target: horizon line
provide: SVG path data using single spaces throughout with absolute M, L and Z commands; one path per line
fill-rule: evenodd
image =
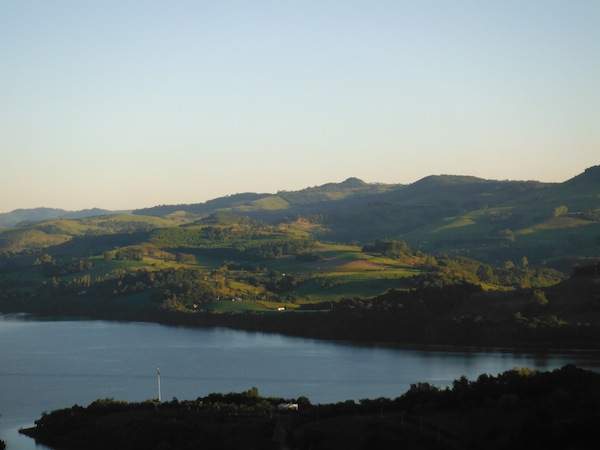
M 314 188 L 330 184 L 340 184 L 351 179 L 357 179 L 369 185 L 409 186 L 422 180 L 429 177 L 443 176 L 470 177 L 489 181 L 512 182 L 535 182 L 545 184 L 562 184 L 592 168 L 600 167 L 600 162 L 599 164 L 586 167 L 572 176 L 560 181 L 543 181 L 534 179 L 490 178 L 486 178 L 474 175 L 445 173 L 433 174 L 422 176 L 412 182 L 404 183 L 400 182 L 390 183 L 374 181 L 366 181 L 360 177 L 352 176 L 347 177 L 340 181 L 332 181 L 321 184 L 312 185 L 297 189 L 282 189 L 272 192 L 260 192 L 248 190 L 221 194 L 214 197 L 204 199 L 191 202 L 172 203 L 155 203 L 149 206 L 138 206 L 138 207 L 115 209 L 97 206 L 91 206 L 80 208 L 69 209 L 58 206 L 40 205 L 42 206 L 21 207 L 9 210 L 4 209 L 0 209 L 0 214 L 9 214 L 17 211 L 41 209 L 58 209 L 67 212 L 79 212 L 89 210 L 97 209 L 114 213 L 130 213 L 137 210 L 143 209 L 147 209 L 160 206 L 179 205 L 185 205 L 205 203 L 215 199 L 248 193 L 254 193 L 264 195 L 274 195 L 285 192 L 294 192 L 306 189 Z

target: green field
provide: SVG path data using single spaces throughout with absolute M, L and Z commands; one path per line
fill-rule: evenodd
M 296 310 L 303 304 L 336 301 L 349 298 L 378 296 L 391 289 L 407 289 L 415 285 L 414 277 L 433 276 L 444 283 L 465 280 L 488 290 L 505 290 L 517 287 L 546 286 L 560 281 L 561 274 L 536 271 L 518 265 L 525 254 L 534 259 L 539 255 L 552 256 L 576 247 L 580 254 L 593 256 L 594 250 L 588 243 L 600 236 L 600 223 L 562 215 L 515 231 L 501 248 L 504 255 L 511 254 L 512 268 L 485 268 L 475 259 L 456 256 L 431 255 L 415 249 L 400 240 L 377 240 L 368 245 L 327 241 L 320 237 L 327 231 L 322 224 L 303 218 L 268 224 L 225 211 L 199 218 L 191 214 L 173 211 L 164 217 L 120 214 L 78 219 L 54 219 L 21 226 L 0 233 L 0 265 L 0 284 L 10 297 L 11 292 L 43 293 L 54 288 L 63 293 L 82 297 L 96 295 L 122 296 L 129 307 L 138 307 L 153 298 L 165 307 L 191 312 L 199 310 L 221 312 Z M 490 255 L 489 242 L 497 243 L 503 239 L 496 234 L 497 223 L 514 214 L 512 206 L 479 209 L 422 227 L 411 235 L 414 240 L 420 235 L 426 245 L 458 254 L 465 239 L 469 239 L 468 255 L 478 257 L 480 249 Z M 253 200 L 253 206 L 275 211 L 286 206 L 282 197 L 264 197 Z M 472 245 L 480 237 L 481 248 Z M 92 294 L 97 286 L 101 294 Z M 338 195 L 333 190 L 325 195 Z

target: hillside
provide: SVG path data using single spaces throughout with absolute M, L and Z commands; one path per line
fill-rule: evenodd
M 62 218 L 69 219 L 76 219 L 95 216 L 114 214 L 114 212 L 96 208 L 80 210 L 81 211 L 69 211 L 61 209 L 49 208 L 35 208 L 31 209 L 19 209 L 5 213 L 0 213 L 0 228 L 6 228 L 15 226 L 23 222 L 35 222 L 45 220 Z
M 576 266 L 596 264 L 600 257 L 600 180 L 598 168 L 591 168 L 569 181 L 551 184 L 528 181 L 497 181 L 465 176 L 432 175 L 409 185 L 370 184 L 354 178 L 291 192 L 272 194 L 238 194 L 193 205 L 164 206 L 128 214 L 103 215 L 76 219 L 61 218 L 27 222 L 0 231 L 0 310 L 33 312 L 41 314 L 73 314 L 223 325 L 320 337 L 405 342 L 445 342 L 529 345 L 543 341 L 587 345 L 581 330 L 595 337 L 598 325 L 596 280 L 566 279 Z M 441 307 L 436 300 L 448 299 Z
M 158 217 L 150 217 L 122 214 L 120 215 L 103 215 L 77 219 L 52 219 L 23 224 L 0 232 L 0 253 L 5 252 L 18 253 L 24 251 L 34 251 L 67 243 L 75 238 L 91 238 L 104 235 L 129 234 L 136 232 L 149 231 L 156 228 L 176 225 L 177 221 Z
M 147 225 L 146 229 L 194 223 L 217 213 L 228 213 L 273 225 L 292 223 L 300 219 L 316 224 L 310 232 L 314 238 L 330 242 L 345 243 L 351 242 L 366 243 L 379 239 L 401 239 L 425 253 L 465 256 L 498 265 L 510 261 L 515 262 L 526 256 L 533 264 L 546 265 L 569 271 L 577 261 L 598 257 L 600 253 L 600 166 L 595 166 L 562 183 L 543 183 L 531 181 L 488 180 L 471 176 L 441 175 L 428 176 L 409 185 L 368 183 L 356 178 L 350 178 L 338 183 L 329 183 L 296 191 L 280 191 L 275 194 L 259 193 L 240 193 L 195 204 L 165 205 L 133 211 L 132 217 L 160 218 L 168 222 Z M 19 251 L 57 245 L 82 232 L 63 230 L 51 220 L 73 220 L 90 215 L 108 214 L 108 211 L 90 210 L 71 212 L 41 208 L 37 210 L 20 210 L 0 216 L 0 250 Z M 103 226 L 95 227 L 84 223 L 85 234 L 115 233 Z M 75 228 L 79 226 L 72 221 L 68 227 Z M 8 223 L 17 229 L 9 229 Z
M 192 205 L 164 206 L 133 212 L 161 216 L 176 213 L 199 218 L 219 211 L 229 211 L 272 224 L 293 221 L 300 217 L 320 223 L 316 236 L 322 239 L 339 242 L 368 242 L 377 239 L 402 239 L 425 252 L 454 254 L 472 257 L 496 264 L 526 256 L 534 263 L 564 267 L 573 258 L 599 256 L 600 249 L 600 166 L 596 166 L 563 183 L 542 183 L 534 181 L 499 181 L 467 176 L 442 175 L 428 176 L 409 185 L 391 185 L 369 184 L 355 178 L 292 192 L 283 191 L 276 194 L 239 194 Z
M 389 189 L 393 186 L 378 184 L 369 184 L 357 178 L 349 178 L 339 183 L 329 183 L 319 186 L 312 187 L 297 191 L 281 191 L 275 194 L 241 193 L 227 196 L 195 204 L 164 205 L 132 211 L 134 214 L 164 216 L 176 213 L 183 213 L 198 216 L 206 216 L 222 210 L 244 213 L 278 210 L 292 210 L 296 207 L 344 199 L 350 197 L 380 193 Z

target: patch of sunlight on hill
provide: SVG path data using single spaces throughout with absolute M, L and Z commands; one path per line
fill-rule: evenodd
M 57 220 L 52 220 L 41 222 L 32 226 L 32 228 L 53 235 L 62 234 L 72 236 L 76 236 L 88 233 L 90 232 L 90 226 L 81 222 L 80 220 L 72 219 L 55 219 Z M 99 230 L 94 225 L 94 230 Z
M 277 227 L 277 231 L 283 232 L 291 237 L 298 238 L 309 238 L 311 234 L 321 230 L 323 228 L 319 225 L 302 218 L 300 218 L 295 221 L 279 224 Z
M 315 250 L 321 252 L 360 252 L 362 247 L 355 245 L 351 244 L 347 244 L 333 243 L 319 241 L 316 244 Z
M 235 312 L 237 313 L 245 311 L 266 312 L 272 311 L 277 312 L 278 308 L 284 307 L 287 310 L 293 310 L 298 308 L 298 305 L 288 302 L 273 302 L 265 300 L 252 300 L 244 299 L 240 301 L 233 301 L 230 299 L 223 299 L 206 305 L 206 309 L 216 313 L 230 313 Z
M 281 197 L 277 196 L 268 197 L 262 198 L 252 202 L 253 207 L 257 209 L 268 210 L 273 210 L 286 209 L 289 207 L 289 203 Z
M 0 234 L 0 250 L 9 251 L 21 251 L 25 249 L 39 249 L 61 244 L 70 240 L 71 236 L 60 234 L 49 234 L 43 231 L 34 229 L 27 229 L 25 230 L 11 230 Z
M 0 250 L 11 251 L 18 251 L 38 249 L 60 245 L 70 240 L 74 237 L 106 235 L 120 233 L 128 233 L 170 227 L 176 224 L 173 220 L 155 217 L 122 214 L 111 216 L 99 216 L 81 219 L 56 219 L 41 222 L 19 228 L 8 229 L 0 233 Z
M 442 232 L 446 230 L 449 230 L 457 228 L 465 227 L 470 225 L 474 225 L 476 222 L 471 218 L 467 216 L 462 216 L 457 218 L 450 218 L 451 221 L 447 224 L 437 228 L 432 231 L 435 233 Z
M 330 200 L 339 200 L 344 198 L 348 196 L 350 194 L 346 192 L 328 192 L 324 195 Z
M 193 220 L 197 219 L 197 216 L 186 211 L 182 210 L 178 210 L 164 216 L 167 219 L 174 221 L 178 223 L 187 223 Z
M 564 217 L 555 217 L 536 225 L 515 231 L 517 235 L 526 235 L 535 233 L 541 231 L 573 228 L 587 226 L 596 223 L 592 221 L 574 217 L 562 216 Z
M 26 228 L 42 231 L 49 234 L 63 234 L 71 236 L 77 236 L 89 234 L 99 234 L 115 232 L 128 231 L 140 228 L 159 228 L 172 226 L 177 223 L 173 220 L 157 217 L 122 214 L 121 215 L 105 216 L 99 216 L 90 218 L 78 219 L 59 219 L 46 221 L 35 224 Z
M 233 208 L 224 208 L 223 211 L 231 211 L 240 213 L 256 211 L 265 211 L 286 209 L 289 207 L 289 203 L 284 199 L 276 195 L 272 195 L 255 200 L 247 204 L 231 207 Z
M 371 274 L 367 273 L 360 273 L 348 274 L 350 273 L 337 274 L 333 273 L 329 275 L 311 279 L 301 285 L 296 290 L 289 292 L 297 298 L 297 303 L 308 303 L 326 301 L 337 301 L 346 298 L 361 296 L 365 297 L 369 297 L 382 294 L 390 289 L 402 289 L 407 287 L 406 283 L 410 277 L 418 274 L 418 271 L 411 272 L 407 272 L 403 274 L 387 274 L 384 276 L 375 277 Z
M 380 271 L 385 270 L 386 267 L 375 262 L 363 259 L 345 263 L 337 267 L 336 270 L 338 272 L 349 272 L 372 271 Z
M 450 217 L 444 220 L 449 223 L 447 223 L 432 230 L 433 233 L 438 233 L 450 230 L 453 230 L 474 225 L 483 224 L 503 219 L 510 217 L 513 207 L 496 207 L 494 208 L 486 208 L 472 211 L 461 216 L 455 217 Z
M 120 223 L 136 223 L 152 225 L 158 227 L 165 227 L 172 226 L 176 224 L 174 220 L 164 218 L 155 216 L 150 216 L 127 214 L 119 214 L 121 215 L 105 216 L 101 216 L 88 219 L 83 219 L 83 223 L 89 223 L 101 225 L 111 223 L 117 224 Z

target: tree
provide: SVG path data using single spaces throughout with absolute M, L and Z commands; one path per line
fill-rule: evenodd
M 259 391 L 257 387 L 253 387 L 243 392 L 244 395 L 251 398 L 257 398 L 260 396 Z
M 438 261 L 437 260 L 434 256 L 428 255 L 426 255 L 425 260 L 425 265 L 430 266 L 436 266 L 438 265 Z M 600 242 L 600 237 L 599 239 L 599 244 Z
M 512 261 L 508 260 L 506 261 L 505 261 L 503 265 L 504 269 L 508 270 L 512 270 L 515 269 L 515 265 Z
M 35 265 L 51 265 L 55 264 L 55 261 L 53 257 L 45 253 L 41 255 L 35 260 L 34 266 Z
M 486 264 L 481 264 L 483 265 L 480 265 L 477 271 L 477 275 L 480 280 L 486 282 L 492 282 L 494 278 L 494 272 L 491 266 L 490 266 Z
M 542 290 L 535 290 L 532 295 L 532 299 L 535 304 L 542 306 L 546 306 L 549 302 L 545 294 Z
M 378 253 L 391 258 L 398 258 L 404 255 L 412 254 L 412 251 L 409 246 L 405 241 L 397 240 L 376 240 L 373 244 L 365 245 L 362 250 L 363 252 L 368 253 Z
M 562 205 L 555 208 L 554 207 L 553 213 L 553 217 L 559 217 L 567 215 L 568 211 L 568 207 L 564 205 Z
M 523 269 L 527 269 L 529 265 L 528 257 L 524 256 L 521 259 L 521 266 Z
M 310 407 L 311 405 L 311 403 L 309 399 L 305 396 L 302 396 L 297 399 L 297 402 L 300 408 L 306 407 Z

